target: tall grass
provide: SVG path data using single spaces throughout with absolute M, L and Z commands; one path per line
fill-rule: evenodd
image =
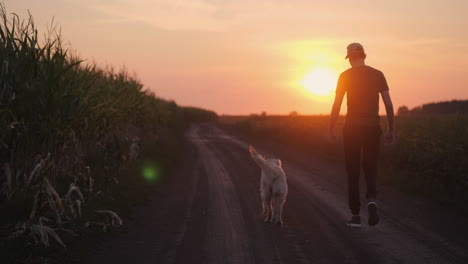
M 125 162 L 136 159 L 141 146 L 150 141 L 163 143 L 179 136 L 190 120 L 216 120 L 216 113 L 200 109 L 179 107 L 175 102 L 157 98 L 152 92 L 145 90 L 139 81 L 124 71 L 115 72 L 112 68 L 102 69 L 75 56 L 64 46 L 60 33 L 52 28 L 41 41 L 31 15 L 24 20 L 14 14 L 9 15 L 2 3 L 0 7 L 0 207 L 2 228 L 10 231 L 9 238 L 46 246 L 53 245 L 66 247 L 66 243 L 61 238 L 61 234 L 77 232 L 77 224 L 89 226 L 97 224 L 104 229 L 122 224 L 120 217 L 108 208 L 101 208 L 84 220 L 82 211 L 94 198 L 109 195 L 109 186 L 119 182 L 119 169 Z
M 431 198 L 444 204 L 453 206 L 468 214 L 468 115 L 464 114 L 454 115 L 398 116 L 396 120 L 397 138 L 395 144 L 382 149 L 381 166 L 381 179 L 387 183 L 394 184 L 412 193 L 417 193 Z M 343 119 L 340 119 L 337 126 L 338 144 L 332 144 L 327 140 L 328 126 L 328 116 L 251 116 L 249 117 L 222 117 L 221 122 L 227 124 L 246 136 L 285 145 L 296 150 L 333 160 L 338 161 L 343 159 L 342 140 L 340 132 L 343 124 Z M 385 118 L 382 118 L 382 127 L 385 132 Z

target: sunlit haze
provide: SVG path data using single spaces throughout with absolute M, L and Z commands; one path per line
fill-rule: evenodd
M 468 99 L 468 36 L 465 32 L 468 25 L 468 1 L 462 0 L 437 1 L 433 0 L 407 0 L 377 1 L 373 0 L 343 1 L 333 0 L 327 1 L 299 0 L 295 1 L 197 0 L 190 1 L 168 0 L 79 0 L 6 0 L 5 4 L 7 12 L 26 17 L 28 9 L 34 17 L 36 24 L 43 33 L 52 20 L 61 29 L 63 37 L 80 56 L 100 65 L 113 65 L 116 69 L 124 67 L 131 73 L 135 73 L 145 86 L 158 96 L 174 100 L 180 105 L 201 107 L 215 111 L 219 114 L 245 114 L 265 112 L 269 114 L 287 114 L 293 111 L 303 114 L 329 114 L 336 80 L 340 73 L 350 67 L 345 57 L 347 43 L 362 42 L 367 54 L 367 64 L 385 72 L 395 107 L 405 105 L 411 108 L 425 103 L 457 99 Z
M 312 71 L 304 76 L 300 83 L 305 89 L 305 90 L 318 98 L 325 98 L 333 94 L 336 87 L 337 80 L 337 76 L 328 69 L 318 69 Z

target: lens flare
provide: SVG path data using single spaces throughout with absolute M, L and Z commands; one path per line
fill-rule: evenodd
M 152 162 L 145 162 L 142 169 L 142 174 L 145 179 L 149 181 L 154 182 L 158 180 L 160 175 L 158 167 Z

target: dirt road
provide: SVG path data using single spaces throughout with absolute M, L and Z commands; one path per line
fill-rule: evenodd
M 289 193 L 284 209 L 283 219 L 285 224 L 281 227 L 263 223 L 259 195 L 260 169 L 249 155 L 247 149 L 252 142 L 244 142 L 211 125 L 204 124 L 192 127 L 187 135 L 187 142 L 177 170 L 165 183 L 163 190 L 153 194 L 150 204 L 137 209 L 128 224 L 128 233 L 106 242 L 88 254 L 84 263 L 237 263 L 241 264 L 260 263 L 468 263 L 467 220 L 415 198 L 405 196 L 387 188 L 380 189 L 380 224 L 374 228 L 364 224 L 361 229 L 349 229 L 344 223 L 350 218 L 347 207 L 345 178 L 342 165 L 322 161 L 318 158 L 298 156 L 290 153 L 282 153 L 273 147 L 257 147 L 258 152 L 268 157 L 276 157 L 282 159 L 288 179 Z M 366 209 L 362 208 L 363 221 L 367 220 Z

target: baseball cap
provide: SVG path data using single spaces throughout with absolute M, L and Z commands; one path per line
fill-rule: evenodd
M 354 42 L 354 43 L 349 44 L 347 47 L 347 56 L 344 58 L 346 59 L 353 55 L 360 54 L 365 54 L 363 46 L 359 43 Z

